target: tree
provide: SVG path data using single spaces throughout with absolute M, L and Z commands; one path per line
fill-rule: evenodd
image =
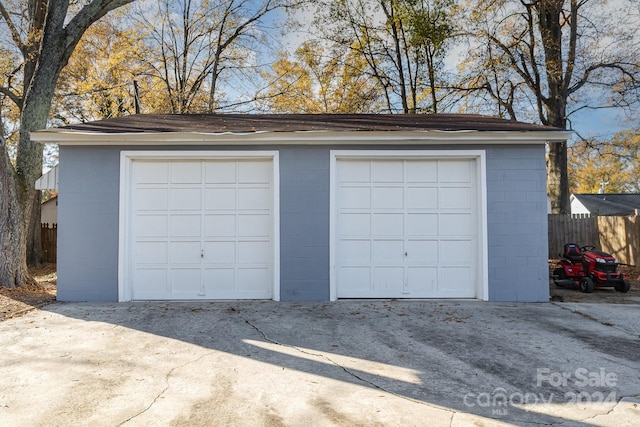
M 421 112 L 438 112 L 440 105 L 450 94 L 443 83 L 443 66 L 449 43 L 454 36 L 453 17 L 455 9 L 451 0 L 340 0 L 319 3 L 315 25 L 323 39 L 335 45 L 352 50 L 366 62 L 370 77 L 376 82 L 386 104 L 386 111 L 391 112 L 414 113 Z
M 583 140 L 575 144 L 569 149 L 568 166 L 570 181 L 570 188 L 572 193 L 633 193 L 640 191 L 640 133 L 636 130 L 618 132 L 611 141 Z
M 592 108 L 628 107 L 638 102 L 638 93 L 640 77 L 640 62 L 638 58 L 638 29 L 637 14 L 631 13 L 632 2 L 607 3 L 594 0 L 521 0 L 514 2 L 502 0 L 477 0 L 471 7 L 470 30 L 474 40 L 464 67 L 469 70 L 465 88 L 473 97 L 481 90 L 492 99 L 500 112 L 514 119 L 525 111 L 535 111 L 537 122 L 566 130 L 571 114 L 581 109 Z M 549 195 L 553 213 L 568 213 L 567 141 L 550 141 L 547 168 Z
M 423 62 L 427 78 L 421 77 L 425 81 L 427 86 L 426 91 L 430 99 L 430 111 L 437 114 L 444 98 L 451 94 L 442 90 L 446 83 L 444 76 L 444 63 L 449 43 L 457 36 L 453 21 L 456 11 L 453 0 L 411 0 L 400 3 L 401 11 L 401 21 L 406 21 L 406 31 L 404 31 L 407 45 L 414 50 L 414 56 L 417 62 Z
M 0 247 L 3 255 L 0 259 L 0 284 L 7 287 L 21 286 L 32 281 L 28 273 L 26 261 L 28 228 L 32 215 L 35 192 L 34 182 L 41 175 L 43 146 L 30 140 L 30 132 L 46 126 L 58 77 L 81 38 L 90 25 L 112 10 L 133 0 L 93 0 L 86 2 L 74 13 L 69 10 L 71 1 L 62 1 L 33 0 L 28 2 L 26 10 L 7 8 L 8 3 L 0 2 L 0 14 L 7 31 L 22 59 L 22 72 L 23 90 L 21 94 L 11 87 L 5 87 L 1 91 L 15 102 L 20 111 L 19 134 L 15 164 L 11 162 L 6 140 L 0 141 L 0 238 Z M 27 23 L 26 30 L 19 25 Z
M 141 8 L 136 15 L 137 27 L 144 29 L 148 52 L 156 52 L 155 57 L 149 58 L 148 65 L 154 78 L 161 82 L 168 111 L 178 113 L 213 112 L 219 108 L 224 94 L 219 85 L 226 74 L 232 75 L 239 71 L 256 68 L 256 44 L 264 41 L 264 34 L 260 27 L 264 19 L 275 11 L 293 8 L 303 2 L 295 0 L 267 0 L 261 3 L 249 0 L 158 0 L 158 9 L 150 9 L 148 4 L 141 4 Z
M 327 53 L 318 41 L 306 41 L 295 51 L 295 60 L 291 61 L 286 53 L 282 53 L 272 67 L 272 71 L 262 74 L 269 84 L 263 94 L 259 93 L 256 98 L 261 99 L 267 110 L 278 113 L 363 113 L 376 110 L 379 94 L 374 84 L 366 77 L 364 61 L 352 51 L 342 52 L 335 51 Z
M 148 76 L 150 70 L 145 67 L 142 60 L 149 56 L 136 28 L 131 26 L 127 15 L 131 12 L 131 7 L 123 7 L 106 16 L 94 24 L 86 31 L 69 60 L 68 64 L 62 71 L 56 89 L 51 115 L 54 121 L 59 121 L 65 124 L 72 122 L 85 122 L 136 113 L 136 96 L 134 82 L 136 83 L 141 94 L 137 101 L 154 111 L 158 106 L 157 97 L 152 96 L 159 92 Z

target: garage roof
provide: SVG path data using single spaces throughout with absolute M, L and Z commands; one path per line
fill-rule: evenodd
M 524 133 L 528 135 L 537 134 L 537 139 L 556 140 L 566 140 L 571 136 L 570 132 L 557 128 L 480 115 L 458 114 L 199 114 L 182 115 L 162 114 L 141 114 L 77 124 L 43 130 L 32 133 L 32 138 L 41 142 L 78 143 L 82 138 L 88 143 L 103 142 L 113 144 L 124 143 L 122 135 L 129 135 L 128 142 L 139 141 L 152 136 L 154 140 L 172 141 L 197 142 L 211 141 L 211 137 L 202 139 L 202 135 L 238 135 L 277 134 L 280 140 L 285 133 L 315 132 L 323 134 L 340 135 L 364 132 L 389 136 L 388 132 L 401 133 L 438 133 L 441 138 L 443 133 Z M 201 136 L 196 140 L 193 135 Z
M 140 114 L 65 126 L 55 129 L 59 131 L 75 131 L 109 133 L 168 132 L 205 132 L 209 133 L 232 132 L 244 133 L 261 131 L 274 132 L 313 131 L 378 131 L 423 130 L 457 131 L 466 130 L 495 131 L 512 131 L 563 130 L 555 128 L 480 115 L 456 114 L 388 114 L 384 115 L 370 114 L 198 114 L 188 115 Z

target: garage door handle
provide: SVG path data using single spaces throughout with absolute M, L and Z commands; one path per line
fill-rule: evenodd
M 407 256 L 408 256 L 408 252 L 405 252 L 404 255 Z
M 205 251 L 201 250 L 201 258 L 204 258 L 204 252 Z

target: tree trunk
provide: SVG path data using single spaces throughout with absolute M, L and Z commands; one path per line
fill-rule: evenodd
M 549 141 L 549 151 L 547 163 L 547 190 L 551 205 L 551 213 L 556 214 L 570 214 L 569 195 L 569 190 L 567 150 L 567 141 Z M 566 109 L 566 104 L 560 100 L 554 103 L 550 102 L 546 104 L 548 125 L 562 129 L 566 129 L 566 121 L 565 117 Z
M 569 195 L 567 169 L 567 144 L 565 140 L 560 142 L 549 142 L 549 153 L 547 163 L 547 189 L 551 205 L 551 213 L 556 214 L 566 214 L 570 213 L 569 204 Z
M 15 183 L 16 179 L 15 172 L 9 158 L 4 142 L 0 142 L 0 224 L 3 228 L 0 234 L 0 286 L 12 288 L 30 283 L 31 280 L 28 273 L 26 259 L 21 249 L 27 247 L 23 232 L 21 208 L 18 202 L 15 191 Z
M 26 96 L 21 116 L 19 141 L 14 184 L 16 200 L 21 219 L 17 221 L 20 225 L 12 231 L 19 234 L 19 244 L 20 263 L 27 265 L 30 243 L 37 239 L 30 239 L 36 231 L 32 227 L 39 226 L 39 213 L 40 207 L 38 203 L 34 214 L 34 205 L 39 191 L 35 191 L 35 182 L 42 174 L 42 167 L 43 145 L 32 141 L 30 137 L 30 131 L 42 129 L 46 127 L 47 118 L 55 85 L 55 80 L 51 81 L 51 77 L 47 76 L 44 80 L 52 87 L 48 88 L 39 87 L 31 86 Z M 38 252 L 42 255 L 40 237 L 37 242 L 40 247 Z M 35 74 L 34 81 L 42 80 L 37 77 L 43 73 Z M 30 277 L 27 281 L 33 281 Z
M 542 0 L 537 4 L 539 19 L 539 27 L 545 58 L 544 68 L 546 75 L 549 94 L 544 101 L 546 113 L 546 117 L 541 117 L 542 122 L 547 125 L 559 128 L 566 129 L 566 106 L 568 95 L 564 80 L 562 26 L 561 22 L 563 14 L 563 0 Z M 551 202 L 552 214 L 564 214 L 569 213 L 569 187 L 567 171 L 567 146 L 566 141 L 549 143 L 549 153 L 547 165 L 548 194 Z

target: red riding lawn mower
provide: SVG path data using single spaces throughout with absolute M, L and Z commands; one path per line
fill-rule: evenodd
M 579 288 L 582 292 L 591 293 L 596 288 L 614 287 L 616 291 L 625 293 L 629 291 L 630 285 L 625 274 L 618 270 L 619 263 L 612 255 L 596 250 L 594 246 L 580 246 L 574 243 L 567 243 L 564 247 L 563 259 L 558 260 L 559 267 L 553 270 L 553 279 L 556 286 L 562 287 Z

